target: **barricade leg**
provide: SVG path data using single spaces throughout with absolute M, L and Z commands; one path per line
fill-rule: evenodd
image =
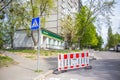
M 92 67 L 89 62 L 89 53 L 87 51 L 86 56 L 86 65 L 85 69 L 92 69 Z

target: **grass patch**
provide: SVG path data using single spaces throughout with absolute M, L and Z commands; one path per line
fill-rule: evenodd
M 7 67 L 12 64 L 15 64 L 14 60 L 11 58 L 0 53 L 0 68 L 3 67 Z
M 34 59 L 34 56 L 32 55 L 28 55 L 30 56 L 26 56 L 26 58 Z
M 10 49 L 6 51 L 12 52 L 16 52 L 27 53 L 34 54 L 38 51 L 35 50 L 31 50 L 27 49 L 29 50 L 25 49 L 18 49 L 12 50 L 14 49 Z
M 43 70 L 36 70 L 34 71 L 38 73 L 43 72 Z
M 72 51 L 68 50 L 45 50 L 41 49 L 40 52 L 40 56 L 56 56 L 60 53 L 65 54 L 65 53 L 76 52 L 80 52 L 80 50 L 70 50 Z M 28 58 L 33 58 L 35 54 L 36 55 L 37 54 L 37 50 L 23 49 L 25 50 L 6 50 L 10 52 L 16 52 L 14 53 L 18 52 L 17 53 L 26 55 L 28 56 L 24 56 Z

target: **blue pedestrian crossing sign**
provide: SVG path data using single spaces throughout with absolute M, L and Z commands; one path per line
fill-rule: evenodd
M 36 30 L 40 28 L 40 18 L 38 16 L 37 18 L 33 18 L 31 24 L 31 30 Z

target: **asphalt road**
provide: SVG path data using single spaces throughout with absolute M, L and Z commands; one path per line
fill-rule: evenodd
M 68 71 L 57 75 L 56 74 L 52 74 L 46 77 L 47 78 L 42 80 L 120 80 L 120 51 L 119 53 L 113 52 L 103 52 L 95 51 L 91 51 L 89 52 L 97 58 L 97 60 L 95 60 L 91 61 L 92 69 L 87 70 L 83 69 L 80 69 Z M 12 58 L 20 64 L 16 65 L 12 65 L 9 67 L 5 67 L 1 69 L 0 70 L 0 80 L 34 80 L 32 79 L 38 75 L 38 74 L 33 71 L 36 69 L 36 60 L 31 60 L 18 56 L 20 55 L 15 55 L 7 52 L 3 53 L 5 54 Z M 48 71 L 51 70 L 55 70 L 57 67 L 57 57 L 41 57 L 40 63 L 41 63 L 40 69 L 44 70 L 43 71 L 43 73 Z
M 120 53 L 112 52 L 94 52 L 96 57 L 99 59 L 91 61 L 92 69 L 87 70 L 85 69 L 81 69 L 73 70 L 58 74 L 59 75 L 53 74 L 52 74 L 45 78 L 47 79 L 44 80 L 120 80 Z M 48 60 L 48 64 L 51 64 L 51 66 L 54 70 L 57 66 L 55 65 L 54 67 L 54 63 L 55 64 L 57 63 L 56 58 L 51 58 L 53 59 L 48 58 L 50 59 L 45 59 Z

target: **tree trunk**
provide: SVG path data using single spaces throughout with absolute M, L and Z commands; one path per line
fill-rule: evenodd
M 10 33 L 12 34 L 10 36 L 11 42 L 11 47 L 13 50 L 14 46 L 13 44 L 14 40 L 14 31 Z
M 13 42 L 14 44 L 14 31 L 15 33 L 13 25 L 11 25 L 11 30 L 10 34 L 11 46 L 12 50 L 14 47 Z
M 31 32 L 32 40 L 34 44 L 34 50 L 37 50 L 37 42 L 38 42 L 35 38 L 33 29 Z M 33 0 L 29 0 L 31 1 L 32 13 L 32 17 L 35 17 L 35 12 L 33 6 Z
M 0 49 L 4 48 L 3 47 L 3 40 L 1 34 L 3 33 L 0 33 Z
M 34 31 L 31 31 L 31 34 L 34 45 L 34 50 L 37 50 L 37 46 L 38 40 L 37 42 L 34 35 Z

